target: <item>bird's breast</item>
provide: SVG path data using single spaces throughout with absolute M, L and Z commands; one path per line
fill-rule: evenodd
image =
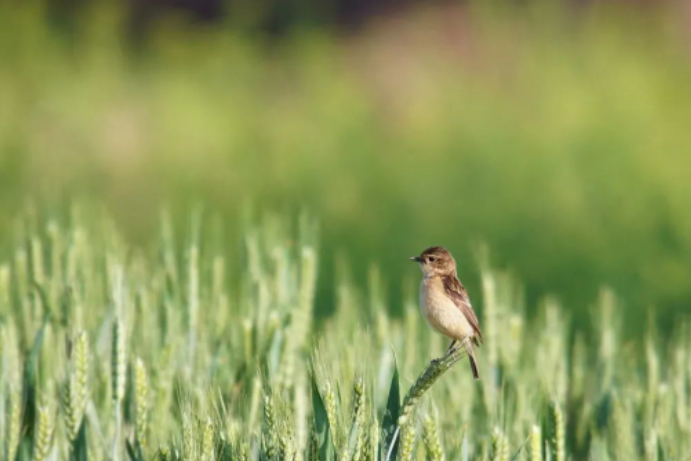
M 420 306 L 422 314 L 433 329 L 453 339 L 461 340 L 473 335 L 473 329 L 461 311 L 447 294 L 440 279 L 423 279 L 420 289 Z

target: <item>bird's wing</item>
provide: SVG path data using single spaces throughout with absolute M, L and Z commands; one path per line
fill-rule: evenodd
M 470 302 L 467 292 L 456 276 L 451 276 L 443 277 L 443 285 L 446 293 L 453 301 L 455 305 L 459 308 L 474 330 L 476 339 L 480 343 L 483 341 L 482 334 L 480 329 L 479 322 Z

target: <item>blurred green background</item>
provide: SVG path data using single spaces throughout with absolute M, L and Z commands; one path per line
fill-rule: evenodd
M 155 235 L 162 205 L 183 221 L 197 204 L 226 220 L 230 239 L 245 206 L 290 214 L 306 209 L 321 221 L 320 308 L 330 310 L 334 262 L 340 252 L 348 257 L 355 279 L 365 282 L 370 263 L 379 263 L 394 306 L 401 300 L 402 280 L 415 280 L 419 273 L 406 259 L 429 245 L 446 245 L 457 256 L 461 276 L 477 300 L 480 296 L 474 247 L 485 241 L 495 264 L 513 270 L 525 283 L 529 301 L 553 292 L 575 311 L 589 307 L 601 285 L 611 285 L 626 302 L 631 326 L 641 325 L 651 309 L 666 326 L 691 305 L 691 14 L 683 2 L 415 2 L 349 11 L 344 2 L 304 3 L 285 11 L 289 2 L 267 2 L 263 10 L 249 2 L 231 2 L 208 17 L 180 8 L 153 8 L 141 14 L 116 2 L 79 2 L 78 7 L 33 1 L 0 3 L 0 239 L 12 234 L 11 222 L 29 206 L 58 211 L 72 200 L 88 198 L 104 205 L 133 242 L 146 246 Z

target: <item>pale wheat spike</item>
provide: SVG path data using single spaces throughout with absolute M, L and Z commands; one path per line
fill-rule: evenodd
M 141 358 L 137 358 L 135 366 L 135 438 L 142 448 L 146 448 L 146 435 L 148 416 L 149 383 L 145 364 Z
M 529 446 L 529 457 L 530 461 L 542 461 L 542 436 L 540 426 L 534 425 L 531 431 Z
M 444 461 L 445 457 L 442 449 L 437 426 L 436 421 L 432 416 L 426 415 L 423 421 L 423 440 L 427 455 L 427 459 L 430 461 Z
M 202 461 L 214 461 L 214 428 L 213 423 L 211 419 L 207 417 L 206 421 L 203 423 L 202 436 Z
M 89 359 L 88 340 L 85 331 L 79 331 L 76 336 L 70 358 L 69 369 L 69 373 L 66 379 L 62 393 L 62 398 L 67 434 L 70 441 L 75 439 L 79 430 L 83 417 L 88 396 L 88 375 Z
M 125 333 L 123 324 L 120 319 L 116 319 L 113 324 L 112 331 L 111 366 L 112 397 L 117 406 L 124 397 L 126 378 L 126 363 L 125 340 Z
M 5 450 L 8 460 L 14 460 L 19 446 L 21 423 L 21 393 L 18 387 L 12 385 L 8 392 L 8 400 L 6 409 L 5 422 L 6 429 L 5 440 Z
M 80 331 L 77 336 L 74 349 L 74 360 L 73 369 L 75 386 L 77 403 L 83 412 L 88 396 L 88 374 L 90 357 L 89 356 L 88 338 L 85 331 Z
M 566 446 L 565 448 L 566 434 L 564 416 L 559 405 L 554 402 L 552 410 L 553 411 L 554 427 L 553 453 L 555 461 L 566 461 Z
M 120 461 L 121 429 L 121 407 L 125 392 L 126 376 L 125 330 L 122 321 L 117 317 L 113 323 L 112 332 L 111 371 L 112 396 L 114 407 L 115 430 L 113 434 L 112 443 L 111 457 L 113 461 Z
M 49 409 L 43 406 L 39 406 L 37 410 L 37 414 L 32 457 L 32 461 L 46 461 L 52 445 L 53 433 L 53 424 Z
M 407 424 L 401 428 L 401 437 L 399 453 L 398 457 L 398 461 L 410 461 L 413 459 L 414 451 L 414 445 L 416 434 L 415 424 Z

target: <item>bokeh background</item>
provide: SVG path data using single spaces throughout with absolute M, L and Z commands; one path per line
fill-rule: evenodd
M 354 277 L 364 283 L 372 263 L 379 264 L 394 307 L 400 301 L 403 282 L 419 276 L 406 258 L 430 245 L 442 244 L 454 251 L 471 294 L 479 293 L 476 248 L 485 242 L 494 264 L 512 270 L 525 284 L 528 301 L 553 292 L 575 313 L 590 306 L 602 285 L 614 287 L 627 307 L 629 327 L 636 329 L 652 313 L 667 328 L 681 312 L 691 310 L 691 8 L 686 1 L 559 1 L 555 0 L 427 2 L 327 0 L 318 1 L 256 0 L 40 1 L 0 2 L 0 238 L 11 236 L 14 219 L 30 207 L 59 215 L 71 201 L 88 199 L 104 206 L 135 245 L 151 244 L 163 205 L 183 224 L 194 208 L 222 217 L 230 240 L 246 208 L 292 215 L 306 209 L 321 221 L 320 310 L 328 313 L 333 296 L 332 281 L 339 253 L 347 256 Z

